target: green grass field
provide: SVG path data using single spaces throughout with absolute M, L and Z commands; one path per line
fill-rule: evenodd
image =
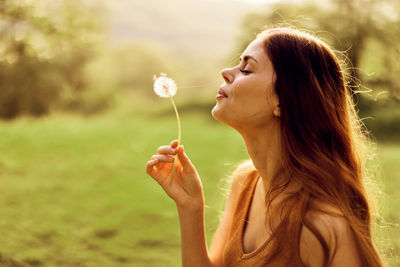
M 145 163 L 160 145 L 167 144 L 178 136 L 174 115 L 169 116 L 143 115 L 140 111 L 121 114 L 109 114 L 99 117 L 86 118 L 58 115 L 38 120 L 26 119 L 0 123 L 0 266 L 180 266 L 180 241 L 178 220 L 174 204 L 145 172 Z M 228 176 L 237 164 L 247 156 L 241 137 L 231 129 L 214 121 L 210 115 L 206 116 L 190 113 L 182 114 L 182 143 L 202 178 L 206 200 L 206 223 L 208 244 L 218 224 L 218 217 L 224 205 L 224 190 Z M 389 224 L 400 223 L 400 215 L 398 211 L 400 178 L 400 144 L 385 144 L 379 146 L 378 152 L 383 172 L 384 188 L 387 195 L 383 214 Z M 392 247 L 390 251 L 394 256 L 400 253 L 400 233 L 398 225 L 390 225 L 383 239 L 385 248 Z M 391 258 L 391 266 L 400 266 Z

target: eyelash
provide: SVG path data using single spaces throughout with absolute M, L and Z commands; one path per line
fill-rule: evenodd
M 251 72 L 247 70 L 244 70 L 240 69 L 240 73 L 241 72 L 245 75 L 252 73 Z

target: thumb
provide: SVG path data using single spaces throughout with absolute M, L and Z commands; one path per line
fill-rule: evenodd
M 190 160 L 184 152 L 184 148 L 182 144 L 181 146 L 179 146 L 177 155 L 182 167 L 183 167 L 183 171 L 188 172 L 190 172 L 195 171 L 195 170 Z

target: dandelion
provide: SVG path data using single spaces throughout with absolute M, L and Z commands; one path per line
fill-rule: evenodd
M 162 73 L 161 72 L 160 77 L 157 78 L 154 74 L 154 92 L 159 96 L 163 98 L 169 98 L 174 108 L 178 123 L 178 145 L 180 144 L 181 136 L 181 128 L 179 114 L 178 112 L 175 104 L 173 98 L 177 91 L 177 87 L 174 81 L 170 78 L 168 78 L 166 74 Z M 172 171 L 170 180 L 169 185 L 171 185 L 175 168 L 176 162 L 174 159 L 174 163 Z

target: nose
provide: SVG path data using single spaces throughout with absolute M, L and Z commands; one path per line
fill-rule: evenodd
M 221 72 L 221 74 L 226 83 L 231 83 L 233 82 L 233 78 L 234 78 L 231 72 L 230 73 L 231 69 L 225 68 L 227 69 L 223 69 Z

